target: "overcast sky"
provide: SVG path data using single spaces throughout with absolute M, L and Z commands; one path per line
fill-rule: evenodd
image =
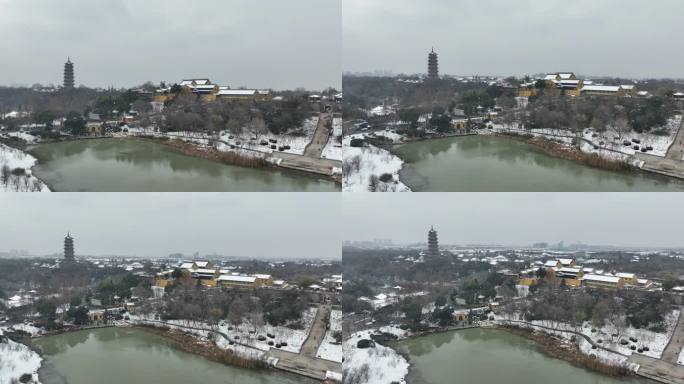
M 206 77 L 222 85 L 282 89 L 301 87 L 317 90 L 330 86 L 339 87 L 341 82 L 341 0 L 205 0 L 199 1 L 163 0 L 0 0 L 0 85 L 31 85 L 38 82 L 60 84 L 63 76 L 63 64 L 69 55 L 75 63 L 76 83 L 93 87 L 102 86 L 128 87 L 140 84 L 148 80 L 177 82 L 184 78 Z
M 429 226 L 434 225 L 439 234 L 440 242 L 459 245 L 474 244 L 528 245 L 536 242 L 556 243 L 563 240 L 567 244 L 580 241 L 586 244 L 646 247 L 683 247 L 682 220 L 684 216 L 684 195 L 677 193 L 417 193 L 412 194 L 344 194 L 343 205 L 342 236 L 343 240 L 371 240 L 375 238 L 390 238 L 400 244 L 426 241 Z
M 61 193 L 48 196 L 40 194 L 0 194 L 0 251 L 27 250 L 36 255 L 62 253 L 63 238 L 69 230 L 74 237 L 77 255 L 122 255 L 154 257 L 180 252 L 190 256 L 197 251 L 202 255 L 209 253 L 252 258 L 298 258 L 339 259 L 341 255 L 338 224 L 340 217 L 340 194 L 330 193 L 134 193 Z
M 433 45 L 438 53 L 441 72 L 456 75 L 520 75 L 559 71 L 573 71 L 580 74 L 634 77 L 671 77 L 684 78 L 684 50 L 681 45 L 681 38 L 684 34 L 684 0 L 573 0 L 343 0 L 343 70 L 358 72 L 389 69 L 397 73 L 424 73 L 427 69 L 427 54 Z

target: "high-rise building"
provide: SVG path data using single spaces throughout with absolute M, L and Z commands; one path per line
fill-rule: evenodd
M 70 60 L 70 58 L 67 59 L 69 60 L 65 63 L 64 68 L 64 81 L 63 85 L 65 89 L 70 89 L 74 88 L 75 81 L 74 72 L 74 65 Z
M 75 260 L 74 245 L 74 238 L 70 236 L 69 232 L 66 237 L 64 239 L 64 260 L 68 262 L 71 262 Z
M 432 226 L 428 233 L 428 248 L 427 253 L 428 257 L 434 257 L 439 256 L 439 253 L 438 236 L 437 232 Z
M 428 56 L 428 78 L 431 79 L 438 79 L 439 77 L 438 60 L 438 56 L 436 52 L 435 53 L 434 48 L 432 48 L 432 49 Z

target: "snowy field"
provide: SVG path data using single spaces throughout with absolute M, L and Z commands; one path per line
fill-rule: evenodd
M 317 352 L 317 357 L 328 360 L 342 363 L 342 344 L 337 344 L 333 335 L 336 332 L 342 332 L 342 310 L 332 310 L 330 316 L 329 324 L 330 324 L 329 328 L 326 332 L 325 336 Z
M 0 327 L 0 384 L 10 384 L 16 381 L 18 384 L 18 379 L 24 374 L 31 374 L 34 382 L 38 384 L 38 374 L 37 372 L 41 365 L 42 359 L 38 354 L 32 351 L 25 345 L 3 338 L 4 329 Z
M 363 134 L 365 135 L 372 138 L 373 137 L 384 137 L 391 140 L 394 143 L 400 143 L 404 141 L 404 136 L 395 132 L 392 132 L 388 130 L 381 130 L 373 132 L 367 134 Z
M 361 349 L 357 348 L 358 341 L 364 339 L 369 339 L 373 331 L 368 330 L 352 334 L 350 338 L 344 342 L 344 375 L 346 380 L 357 382 L 361 384 L 382 384 L 395 383 L 406 384 L 405 378 L 408 373 L 409 363 L 400 355 L 392 349 L 376 343 L 374 348 Z
M 26 176 L 20 176 L 10 175 L 6 183 L 0 181 L 0 191 L 9 192 L 20 192 L 33 191 L 50 192 L 48 187 L 38 179 L 32 176 L 31 172 L 31 168 L 36 164 L 37 160 L 32 156 L 17 149 L 1 144 L 0 145 L 0 167 L 6 165 L 12 170 L 16 168 L 23 168 L 26 172 Z
M 256 134 L 246 132 L 238 136 L 225 131 L 220 134 L 219 139 L 229 144 L 220 143 L 218 149 L 222 151 L 229 152 L 238 150 L 243 154 L 248 154 L 261 153 L 268 154 L 276 152 L 281 152 L 302 155 L 306 147 L 312 139 L 318 124 L 318 117 L 312 117 L 304 121 L 303 127 L 292 131 L 299 131 L 304 135 L 286 134 L 275 135 L 271 134 L 254 135 Z M 123 133 L 115 134 L 115 136 L 140 135 L 148 135 L 158 137 L 166 137 L 202 145 L 207 145 L 211 136 L 205 133 L 201 132 L 177 131 L 179 132 L 155 132 L 153 128 L 149 127 L 147 128 L 128 128 L 128 133 Z M 271 149 L 270 145 L 285 146 L 290 145 L 290 149 L 282 151 Z M 268 143 L 268 145 L 260 145 L 261 140 L 276 140 L 277 143 Z
M 633 131 L 622 133 L 608 126 L 603 132 L 598 132 L 591 128 L 584 129 L 581 137 L 590 142 L 582 141 L 580 147 L 583 152 L 595 153 L 605 158 L 629 162 L 631 156 L 640 151 L 634 149 L 635 144 L 641 147 L 650 147 L 654 149 L 645 153 L 663 158 L 667 152 L 678 132 L 682 119 L 680 114 L 668 120 L 662 130 L 666 131 L 667 135 L 656 135 L 650 132 L 640 133 Z M 521 129 L 499 124 L 492 124 L 493 130 L 479 130 L 480 134 L 510 132 L 522 134 L 527 134 L 537 137 L 542 137 L 565 144 L 571 144 L 575 138 L 574 133 L 568 130 L 556 129 Z M 631 145 L 627 146 L 622 143 L 630 140 Z M 636 139 L 639 143 L 632 142 Z M 600 147 L 595 150 L 595 146 Z
M 343 148 L 342 144 L 339 140 L 342 135 L 342 118 L 333 118 L 333 132 L 323 150 L 322 154 L 322 158 L 343 161 Z
M 568 324 L 549 321 L 533 321 L 529 324 L 516 323 L 517 326 L 535 329 L 549 333 L 553 333 L 569 340 L 572 335 L 566 331 L 578 331 L 596 342 L 601 339 L 600 345 L 619 353 L 613 353 L 598 349 L 593 349 L 590 343 L 582 338 L 579 345 L 581 352 L 588 354 L 594 354 L 604 362 L 615 365 L 625 365 L 628 357 L 635 353 L 659 359 L 672 336 L 679 314 L 679 310 L 674 310 L 665 316 L 665 325 L 666 331 L 663 333 L 655 332 L 645 329 L 638 329 L 629 327 L 621 333 L 617 331 L 616 327 L 609 323 L 599 328 L 593 327 L 590 322 L 584 322 L 580 330 Z M 497 315 L 495 317 L 496 321 L 505 320 L 522 321 L 517 315 L 509 316 Z M 631 350 L 630 345 L 638 348 L 648 347 L 648 351 L 639 352 Z M 621 345 L 620 340 L 627 340 L 629 344 Z M 552 329 L 536 328 L 535 326 L 554 328 Z M 632 342 L 628 338 L 635 338 L 637 342 Z M 612 334 L 620 334 L 614 338 Z M 592 332 L 593 328 L 597 332 Z
M 219 331 L 227 335 L 235 343 L 231 346 L 229 341 L 222 337 L 216 339 L 216 345 L 223 349 L 235 351 L 243 356 L 252 358 L 259 357 L 275 346 L 269 346 L 267 342 L 271 341 L 275 344 L 285 342 L 287 346 L 281 346 L 281 350 L 298 353 L 307 337 L 316 315 L 317 308 L 313 307 L 303 312 L 301 320 L 303 329 L 291 329 L 286 326 L 259 325 L 253 326 L 246 320 L 237 326 L 223 322 L 216 326 L 201 322 L 186 320 L 169 320 L 162 323 L 155 319 L 153 315 L 146 316 L 130 315 L 130 321 L 134 323 L 140 323 L 158 326 L 167 326 L 191 333 L 201 338 L 207 338 L 209 334 L 209 329 Z M 265 336 L 266 340 L 258 340 L 259 336 Z M 188 328 L 202 328 L 198 330 L 189 330 Z M 272 334 L 274 338 L 267 337 L 268 334 Z
M 319 117 L 312 117 L 304 121 L 303 127 L 292 131 L 300 131 L 304 135 L 296 135 L 292 133 L 276 135 L 270 134 L 259 135 L 257 140 L 255 135 L 251 133 L 245 133 L 237 137 L 229 138 L 234 135 L 227 132 L 223 132 L 220 139 L 234 146 L 256 151 L 267 153 L 280 152 L 270 148 L 271 145 L 282 146 L 289 146 L 292 148 L 282 151 L 282 152 L 300 155 L 303 155 L 305 148 L 312 140 L 318 124 Z M 271 140 L 277 140 L 277 143 L 270 143 L 267 145 L 259 145 L 262 140 L 268 141 Z M 236 144 L 239 140 L 240 145 Z
M 24 132 L 7 132 L 6 134 L 7 136 L 16 137 L 22 139 L 28 143 L 30 144 L 35 143 L 40 140 L 39 139 L 39 138 L 28 133 Z
M 399 173 L 404 163 L 400 158 L 383 149 L 372 146 L 358 148 L 349 146 L 352 138 L 362 138 L 364 134 L 356 134 L 344 138 L 344 162 L 345 174 L 343 180 L 343 192 L 369 192 L 370 179 L 373 175 L 379 177 L 384 174 L 392 174 L 392 181 L 387 183 L 381 182 L 379 187 L 380 191 L 393 192 L 408 192 L 411 190 L 399 180 Z

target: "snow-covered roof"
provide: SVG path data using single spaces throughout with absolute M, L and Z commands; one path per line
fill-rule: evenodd
M 220 281 L 238 282 L 249 283 L 253 283 L 256 281 L 256 277 L 252 276 L 242 276 L 226 275 L 222 275 L 217 279 Z
M 573 259 L 562 258 L 557 260 L 563 265 L 570 265 L 572 263 Z
M 557 265 L 557 261 L 553 260 L 549 260 L 544 263 L 544 266 L 549 267 L 555 267 Z
M 198 268 L 205 268 L 209 265 L 209 261 L 195 261 L 194 263 L 196 264 Z
M 585 274 L 583 278 L 586 281 L 593 281 L 604 282 L 613 283 L 617 284 L 620 280 L 619 277 L 607 276 L 603 275 L 589 274 Z
M 620 272 L 622 273 L 616 273 L 615 275 L 622 278 L 627 278 L 632 279 L 630 278 L 634 278 L 637 276 L 633 273 L 624 273 Z
M 204 269 L 200 268 L 193 271 L 193 273 L 208 274 L 213 274 L 217 272 L 213 269 Z
M 271 275 L 269 274 L 254 274 L 254 277 L 261 279 L 270 279 L 271 277 Z
M 188 86 L 193 84 L 193 82 L 197 85 L 207 85 L 211 83 L 209 79 L 186 79 L 181 81 L 180 85 L 183 86 Z
M 193 267 L 193 263 L 191 262 L 185 262 L 181 264 L 179 268 L 182 269 L 192 269 Z
M 594 85 L 587 85 L 582 88 L 582 91 L 586 91 L 607 92 L 617 92 L 620 90 L 620 86 L 616 86 Z
M 258 91 L 254 90 L 242 90 L 236 89 L 238 90 L 226 89 L 220 89 L 216 94 L 217 96 L 226 95 L 253 95 Z
M 571 73 L 560 73 L 558 74 L 562 80 L 569 80 L 575 74 Z

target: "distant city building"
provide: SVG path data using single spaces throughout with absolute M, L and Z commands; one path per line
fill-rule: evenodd
M 429 54 L 428 57 L 428 78 L 433 79 L 438 79 L 439 77 L 438 62 L 438 56 L 436 52 L 434 52 L 434 47 Z
M 436 229 L 435 231 L 433 227 L 432 226 L 428 233 L 428 247 L 427 256 L 432 257 L 434 257 L 439 256 L 438 235 Z
M 65 89 L 70 89 L 74 88 L 75 83 L 74 70 L 74 65 L 70 60 L 70 58 L 67 59 L 69 60 L 65 63 L 64 68 L 64 81 L 63 85 Z
M 68 262 L 72 262 L 75 260 L 74 245 L 74 238 L 70 236 L 69 232 L 66 237 L 64 239 L 64 260 Z

